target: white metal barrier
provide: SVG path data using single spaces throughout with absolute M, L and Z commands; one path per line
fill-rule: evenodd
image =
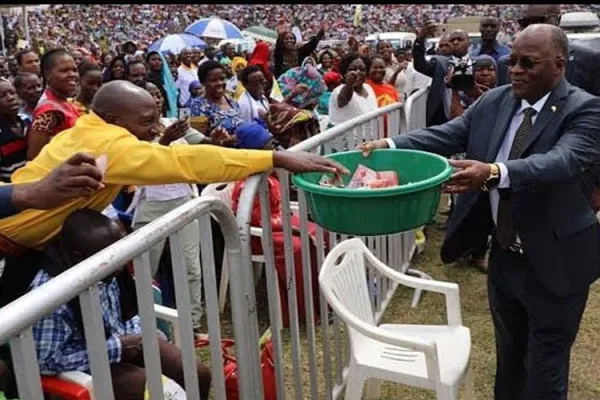
M 149 249 L 163 239 L 169 238 L 176 292 L 178 333 L 181 347 L 187 398 L 191 400 L 199 399 L 196 363 L 187 276 L 178 245 L 180 232 L 183 227 L 198 220 L 201 236 L 202 268 L 210 347 L 210 354 L 213 389 L 217 399 L 226 400 L 221 343 L 221 328 L 218 304 L 210 219 L 212 214 L 218 221 L 223 232 L 230 269 L 241 270 L 241 245 L 235 219 L 229 207 L 215 198 L 197 198 L 174 210 L 63 273 L 42 286 L 28 293 L 0 310 L 0 344 L 9 340 L 21 400 L 41 400 L 43 397 L 31 327 L 41 318 L 76 296 L 80 298 L 86 342 L 90 358 L 94 397 L 100 400 L 114 400 L 103 325 L 102 313 L 96 284 L 133 259 L 139 312 L 142 321 L 143 353 L 150 399 L 163 400 L 163 393 L 156 321 L 150 273 Z M 254 366 L 249 363 L 248 346 L 238 345 L 244 342 L 251 312 L 245 295 L 242 274 L 233 273 L 230 278 L 233 325 L 238 361 L 240 393 L 251 393 L 254 387 L 251 370 Z M 242 395 L 243 400 L 254 397 Z
M 200 225 L 203 279 L 210 346 L 210 355 L 214 394 L 218 400 L 226 399 L 221 348 L 221 330 L 210 221 L 211 213 L 219 221 L 225 240 L 230 272 L 232 318 L 241 399 L 263 400 L 263 386 L 258 345 L 259 335 L 257 313 L 266 311 L 257 309 L 251 254 L 250 226 L 254 198 L 260 198 L 263 234 L 262 238 L 268 294 L 268 315 L 272 328 L 277 390 L 277 399 L 337 399 L 343 391 L 349 357 L 349 348 L 343 324 L 336 316 L 330 324 L 328 308 L 323 296 L 319 294 L 318 308 L 321 324 L 315 323 L 311 280 L 310 243 L 306 200 L 302 192 L 298 192 L 305 309 L 299 311 L 297 305 L 290 214 L 289 174 L 284 171 L 277 171 L 282 190 L 283 231 L 290 330 L 282 331 L 280 325 L 273 239 L 265 174 L 249 178 L 241 194 L 236 221 L 228 206 L 215 199 L 202 197 L 191 201 L 165 215 L 8 305 L 0 310 L 0 343 L 10 341 L 20 395 L 23 400 L 43 399 L 31 327 L 37 320 L 78 295 L 81 302 L 86 342 L 89 350 L 95 399 L 109 400 L 114 399 L 102 323 L 102 317 L 96 283 L 113 273 L 128 261 L 134 259 L 137 295 L 143 331 L 144 358 L 151 400 L 161 399 L 163 394 L 156 331 L 156 314 L 153 306 L 148 250 L 162 239 L 169 237 L 177 297 L 178 323 L 188 399 L 199 399 L 187 276 L 178 245 L 179 230 L 196 219 Z M 390 136 L 400 133 L 401 127 L 424 128 L 425 104 L 428 88 L 415 92 L 406 102 L 407 111 L 399 104 L 390 105 L 329 129 L 293 147 L 290 151 L 314 151 L 320 148 L 325 153 L 354 149 L 362 140 L 373 140 L 383 137 L 385 115 Z M 386 264 L 398 271 L 407 272 L 414 249 L 414 232 L 393 235 L 362 238 L 370 249 Z M 372 285 L 371 298 L 377 320 L 381 318 L 398 285 L 371 270 L 368 277 Z M 317 228 L 314 242 L 317 264 L 321 265 L 329 248 L 349 237 Z M 291 342 L 291 379 L 285 379 L 283 338 Z M 308 384 L 303 379 L 303 357 L 308 363 Z M 305 335 L 300 331 L 299 312 L 305 315 Z M 321 339 L 321 347 L 317 343 L 318 333 Z
M 264 253 L 268 298 L 268 313 L 273 335 L 277 392 L 277 399 L 338 399 L 345 385 L 349 351 L 346 334 L 341 320 L 333 315 L 333 323 L 329 324 L 328 307 L 321 293 L 319 301 L 320 324 L 316 323 L 312 297 L 310 252 L 311 242 L 308 231 L 308 218 L 306 201 L 302 191 L 298 192 L 303 279 L 305 310 L 299 310 L 297 305 L 295 271 L 290 214 L 290 177 L 286 171 L 277 171 L 282 193 L 283 230 L 289 319 L 290 323 L 289 330 L 281 330 L 279 315 L 280 310 L 274 252 L 274 246 L 270 215 L 269 195 L 266 182 L 267 174 L 249 178 L 240 196 L 237 219 L 240 230 L 244 265 L 251 265 L 251 218 L 254 199 L 260 199 L 262 218 L 262 248 Z M 293 147 L 290 151 L 319 151 L 326 154 L 355 148 L 362 140 L 374 140 L 384 137 L 384 119 L 387 115 L 390 136 L 400 133 L 401 127 L 409 126 L 413 129 L 425 127 L 425 103 L 429 89 L 425 88 L 412 95 L 407 102 L 411 110 L 406 117 L 401 104 L 394 104 L 355 118 L 312 137 Z M 407 272 L 414 249 L 414 231 L 395 235 L 362 238 L 371 250 L 385 263 L 398 271 Z M 381 318 L 398 285 L 370 270 L 369 275 L 372 286 L 371 297 L 377 320 Z M 320 267 L 328 250 L 349 236 L 324 231 L 318 227 L 314 240 L 317 262 Z M 259 355 L 256 351 L 251 354 L 250 364 L 254 364 L 252 380 L 256 384 L 251 398 L 262 399 L 262 379 L 258 359 Z M 291 342 L 291 377 L 285 377 L 283 340 Z M 256 318 L 251 318 L 252 325 L 249 329 L 249 344 L 258 343 L 258 324 Z M 252 276 L 246 276 L 246 288 L 249 294 L 248 301 L 256 305 Z M 300 331 L 299 312 L 305 315 L 305 333 Z M 302 374 L 308 364 L 308 383 Z M 321 347 L 317 343 L 318 333 L 321 338 Z M 246 268 L 248 275 L 252 274 L 252 268 Z
M 426 108 L 427 99 L 430 91 L 430 85 L 420 89 L 407 98 L 404 106 L 406 118 L 406 129 L 409 131 L 426 127 L 426 119 L 427 115 Z

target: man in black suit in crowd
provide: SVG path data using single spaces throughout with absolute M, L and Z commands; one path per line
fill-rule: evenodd
M 600 96 L 600 81 L 599 77 L 600 65 L 600 52 L 595 51 L 574 43 L 570 43 L 569 48 L 565 75 L 568 82 L 596 96 Z M 521 7 L 521 18 L 518 20 L 521 30 L 534 23 L 544 23 L 559 26 L 560 20 L 560 8 L 558 4 L 528 4 Z M 498 85 L 502 85 L 510 83 L 507 61 L 509 56 L 504 56 L 498 60 Z
M 432 56 L 431 60 L 426 60 L 425 55 L 425 42 L 426 38 L 432 36 L 437 28 L 437 24 L 430 20 L 419 32 L 417 37 L 413 45 L 413 62 L 415 70 L 432 78 L 431 87 L 427 100 L 426 107 L 426 122 L 427 126 L 442 124 L 451 119 L 450 114 L 450 106 L 452 94 L 446 83 L 446 79 L 449 66 L 449 57 L 441 55 Z M 449 34 L 449 39 L 451 54 L 457 57 L 462 57 L 468 54 L 469 44 L 468 34 L 462 30 L 455 30 Z
M 489 90 L 467 109 L 463 115 L 445 124 L 361 145 L 366 156 L 374 149 L 393 147 L 424 150 L 446 156 L 466 151 L 466 160 L 450 161 L 458 170 L 446 185 L 446 192 L 459 193 L 455 211 L 451 216 L 441 254 L 443 262 L 453 262 L 467 251 L 483 236 L 493 235 L 488 274 L 488 296 L 495 329 L 497 356 L 495 400 L 567 400 L 570 351 L 578 330 L 587 299 L 590 284 L 600 276 L 600 227 L 591 204 L 591 187 L 586 184 L 587 175 L 600 157 L 600 99 L 568 83 L 564 77 L 568 54 L 568 41 L 563 31 L 549 24 L 534 24 L 523 30 L 516 38 L 509 61 L 512 85 Z

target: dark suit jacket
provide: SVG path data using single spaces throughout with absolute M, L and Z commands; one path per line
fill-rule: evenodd
M 565 76 L 568 82 L 596 96 L 600 96 L 600 53 L 582 46 L 575 44 L 570 44 Z M 508 56 L 504 56 L 499 59 L 497 64 L 498 70 L 497 77 L 498 85 L 510 84 L 510 79 L 507 66 Z
M 426 108 L 426 120 L 427 126 L 441 124 L 447 122 L 442 101 L 446 88 L 445 79 L 448 69 L 448 58 L 443 56 L 433 56 L 428 62 L 425 57 L 425 46 L 423 42 L 416 41 L 413 47 L 413 62 L 415 70 L 432 78 L 431 88 L 427 99 Z
M 591 188 L 583 183 L 589 170 L 600 157 L 600 99 L 572 86 L 563 79 L 552 92 L 534 124 L 532 134 L 522 158 L 505 162 L 510 180 L 510 188 L 502 189 L 510 199 L 514 220 L 526 255 L 536 274 L 547 289 L 560 296 L 583 290 L 600 275 L 600 226 L 591 205 Z M 513 94 L 509 85 L 490 90 L 466 110 L 463 115 L 443 125 L 404 134 L 393 138 L 397 148 L 419 149 L 447 156 L 466 151 L 466 158 L 490 163 L 494 162 L 514 114 L 521 103 Z M 477 191 L 459 195 L 447 231 L 441 254 L 443 262 L 453 262 L 473 246 L 475 239 L 492 232 L 489 197 L 485 192 Z

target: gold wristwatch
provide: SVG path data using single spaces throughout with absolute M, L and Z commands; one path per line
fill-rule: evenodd
M 494 164 L 488 164 L 490 167 L 490 173 L 486 180 L 483 184 L 481 189 L 484 191 L 488 191 L 492 189 L 497 186 L 500 182 L 500 169 L 498 165 L 499 164 L 492 163 Z

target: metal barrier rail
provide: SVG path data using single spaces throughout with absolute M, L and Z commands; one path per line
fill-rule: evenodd
M 189 223 L 200 223 L 202 266 L 210 344 L 210 354 L 213 385 L 217 400 L 226 400 L 221 347 L 221 331 L 219 315 L 210 218 L 212 214 L 219 222 L 224 236 L 229 268 L 235 271 L 241 270 L 241 244 L 235 219 L 229 207 L 216 198 L 196 198 L 172 211 L 56 277 L 47 283 L 0 309 L 0 343 L 10 342 L 20 397 L 24 400 L 42 400 L 43 396 L 39 374 L 31 327 L 41 318 L 77 296 L 80 298 L 86 342 L 90 359 L 94 396 L 98 400 L 114 400 L 100 304 L 96 284 L 134 259 L 134 264 L 139 314 L 142 320 L 143 352 L 150 400 L 163 400 L 163 394 L 155 311 L 152 291 L 148 250 L 164 238 L 169 238 L 177 298 L 177 326 L 180 338 L 187 398 L 193 400 L 199 399 L 196 363 L 187 276 L 178 244 L 181 229 Z M 238 358 L 240 394 L 251 393 L 254 387 L 248 350 L 256 347 L 241 346 L 251 312 L 245 293 L 241 274 L 233 273 L 230 278 L 233 326 Z M 242 395 L 244 399 L 255 397 Z
M 254 200 L 259 198 L 261 206 L 262 246 L 264 254 L 268 296 L 269 320 L 272 328 L 277 390 L 277 399 L 337 399 L 343 390 L 349 358 L 349 346 L 342 322 L 335 315 L 330 326 L 328 319 L 328 307 L 321 292 L 319 301 L 320 329 L 322 340 L 322 363 L 318 363 L 317 334 L 312 298 L 310 250 L 313 245 L 319 268 L 328 250 L 349 236 L 327 233 L 328 247 L 324 230 L 317 226 L 317 233 L 312 239 L 308 232 L 308 218 L 306 200 L 301 190 L 298 194 L 302 263 L 305 310 L 298 310 L 296 292 L 290 209 L 289 173 L 277 170 L 281 187 L 282 199 L 284 246 L 290 329 L 293 390 L 286 393 L 284 370 L 282 332 L 280 327 L 278 285 L 276 272 L 268 188 L 266 182 L 268 174 L 253 176 L 247 180 L 240 196 L 237 214 L 244 265 L 251 265 L 251 218 Z M 325 154 L 353 149 L 364 140 L 374 140 L 384 137 L 384 119 L 387 115 L 388 136 L 400 133 L 401 127 L 424 127 L 425 102 L 430 88 L 423 88 L 408 98 L 411 114 L 405 116 L 402 104 L 394 104 L 360 116 L 331 128 L 292 147 L 289 151 L 318 151 Z M 407 272 L 414 249 L 414 232 L 393 235 L 363 238 L 368 247 L 385 263 L 398 271 Z M 374 271 L 369 271 L 369 278 L 372 285 L 371 298 L 377 321 L 381 318 L 397 286 Z M 262 399 L 262 380 L 257 343 L 259 335 L 257 317 L 253 315 L 247 333 L 247 345 L 256 350 L 251 353 L 249 363 L 258 367 L 251 369 L 254 386 L 251 398 Z M 298 312 L 305 314 L 306 343 L 309 377 L 308 385 L 303 381 L 302 354 L 302 344 Z M 256 300 L 253 285 L 254 280 L 252 268 L 245 268 L 243 272 L 249 301 L 255 306 Z M 319 376 L 324 376 L 324 385 L 319 384 Z
M 28 293 L 0 310 L 0 343 L 10 340 L 11 349 L 20 396 L 25 400 L 43 399 L 40 380 L 31 378 L 39 375 L 31 328 L 40 318 L 77 296 L 80 300 L 96 399 L 110 400 L 114 399 L 103 328 L 102 314 L 96 283 L 118 270 L 127 262 L 134 258 L 137 295 L 143 332 L 144 358 L 151 400 L 162 399 L 162 382 L 156 331 L 156 315 L 153 305 L 148 249 L 165 238 L 169 238 L 177 297 L 177 314 L 176 329 L 179 333 L 185 374 L 187 399 L 199 399 L 187 275 L 178 246 L 180 230 L 186 225 L 198 221 L 200 228 L 203 278 L 210 345 L 210 356 L 214 391 L 217 399 L 226 399 L 221 348 L 221 335 L 210 221 L 211 214 L 219 221 L 224 236 L 230 271 L 232 321 L 236 347 L 240 395 L 242 399 L 263 400 L 263 390 L 258 343 L 259 334 L 253 272 L 251 266 L 250 225 L 253 202 L 256 196 L 260 196 L 263 228 L 262 243 L 265 257 L 270 321 L 272 327 L 278 400 L 286 399 L 282 339 L 280 327 L 278 289 L 266 178 L 266 173 L 248 179 L 242 192 L 236 221 L 228 206 L 213 198 L 195 199 L 165 215 L 60 275 L 41 287 Z M 305 310 L 297 309 L 290 212 L 289 175 L 284 171 L 277 171 L 282 189 L 282 207 L 284 215 L 284 245 L 289 307 L 294 399 L 304 399 L 299 312 L 305 313 L 309 372 L 309 398 L 337 399 L 345 386 L 349 349 L 343 325 L 335 315 L 331 325 L 328 320 L 328 308 L 321 293 L 318 308 L 321 316 L 322 363 L 318 363 L 315 315 L 312 299 L 310 252 L 313 245 L 319 267 L 328 249 L 348 237 L 317 228 L 315 238 L 309 238 L 307 206 L 303 193 L 298 192 Z M 384 119 L 387 114 L 390 136 L 400 133 L 400 127 L 415 127 L 423 118 L 427 88 L 408 98 L 407 105 L 411 111 L 406 117 L 400 104 L 390 105 L 336 126 L 293 147 L 290 151 L 314 151 L 318 149 L 325 153 L 352 149 L 362 141 L 382 138 L 384 131 Z M 414 247 L 414 234 L 410 232 L 396 235 L 362 238 L 382 261 L 398 271 L 407 272 Z M 370 270 L 369 279 L 372 284 L 371 297 L 377 320 L 381 318 L 397 286 Z M 324 378 L 323 394 L 318 388 L 321 374 Z

